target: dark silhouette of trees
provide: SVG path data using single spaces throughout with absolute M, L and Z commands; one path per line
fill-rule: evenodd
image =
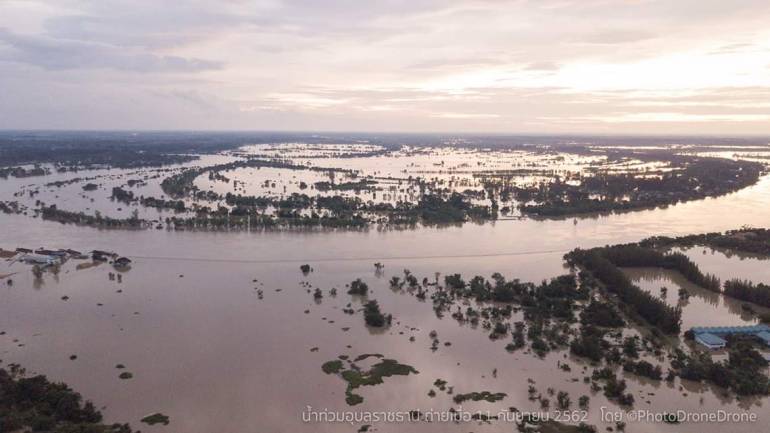
M 750 281 L 746 280 L 733 279 L 725 282 L 724 287 L 724 295 L 732 297 L 741 300 L 754 303 L 762 306 L 770 308 L 770 286 L 762 283 L 755 284 Z
M 384 315 L 380 310 L 379 303 L 375 300 L 371 300 L 364 305 L 364 316 L 365 322 L 368 326 L 375 327 L 382 327 L 386 325 L 390 325 L 392 315 Z
M 113 187 L 112 190 L 111 198 L 120 202 L 129 204 L 137 200 L 136 199 L 132 191 L 127 191 L 120 187 Z
M 30 429 L 34 431 L 108 433 L 133 433 L 129 425 L 102 425 L 102 415 L 90 401 L 83 401 L 82 396 L 64 384 L 50 382 L 44 375 L 25 377 L 23 369 L 13 364 L 8 370 L 0 368 L 0 432 L 20 431 Z
M 676 351 L 671 365 L 681 378 L 696 381 L 707 381 L 724 388 L 731 389 L 740 395 L 770 395 L 770 381 L 765 374 L 768 363 L 758 351 L 752 347 L 750 342 L 740 339 L 734 340 L 728 338 L 728 347 L 729 357 L 727 361 L 719 362 L 713 360 L 709 354 L 696 352 L 689 355 L 680 350 Z
M 601 327 L 607 327 L 612 328 L 625 326 L 625 322 L 612 304 L 595 300 L 592 300 L 581 313 L 580 316 L 581 323 L 585 325 L 591 325 Z
M 651 248 L 646 248 L 636 244 L 626 244 L 606 247 L 601 250 L 603 256 L 618 267 L 656 267 L 678 271 L 689 281 L 704 288 L 717 292 L 721 292 L 721 284 L 718 278 L 709 274 L 703 274 L 697 265 L 685 255 L 679 252 L 663 253 Z
M 639 243 L 640 245 L 653 248 L 665 248 L 673 246 L 682 246 L 687 247 L 699 245 L 739 252 L 768 256 L 770 255 L 770 229 L 758 228 L 742 228 L 742 229 L 727 231 L 723 233 L 718 232 L 677 237 L 673 238 L 660 236 L 648 238 Z
M 555 217 L 585 213 L 625 211 L 646 208 L 665 206 L 681 202 L 723 195 L 743 188 L 756 183 L 760 176 L 764 171 L 764 167 L 758 163 L 717 158 L 670 156 L 664 156 L 677 168 L 669 172 L 662 172 L 655 176 L 638 176 L 632 173 L 619 173 L 604 172 L 581 177 L 578 184 L 564 182 L 558 177 L 550 181 L 529 187 L 511 186 L 506 193 L 511 193 L 521 202 L 520 209 L 523 213 L 547 217 Z
M 368 285 L 359 278 L 350 283 L 350 288 L 347 293 L 353 295 L 366 296 L 369 290 Z
M 648 293 L 632 283 L 631 281 L 616 264 L 605 256 L 609 248 L 599 248 L 590 250 L 575 249 L 564 257 L 571 266 L 579 266 L 583 268 L 604 284 L 606 290 L 617 295 L 624 304 L 652 325 L 667 333 L 678 333 L 680 329 L 681 315 L 681 309 L 669 306 L 664 302 Z M 622 249 L 615 249 L 613 257 L 620 263 L 632 263 L 628 260 L 625 260 L 623 255 L 617 253 L 626 251 Z M 633 263 L 640 263 L 638 260 Z M 645 253 L 644 257 L 648 257 Z

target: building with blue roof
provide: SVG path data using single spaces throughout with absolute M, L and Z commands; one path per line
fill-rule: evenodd
M 766 345 L 770 346 L 770 326 L 765 324 L 757 324 L 759 325 L 745 326 L 709 327 L 695 327 L 691 328 L 695 340 L 699 343 L 711 349 L 717 349 L 726 347 L 726 338 L 731 335 L 752 335 L 763 341 Z
M 761 332 L 756 334 L 756 336 L 762 340 L 763 340 L 766 345 L 770 346 L 770 332 Z
M 695 339 L 697 342 L 710 349 L 718 349 L 726 347 L 726 340 L 714 334 L 704 332 L 702 333 L 695 334 Z

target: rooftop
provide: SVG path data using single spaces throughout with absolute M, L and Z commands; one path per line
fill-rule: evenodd
M 749 334 L 770 333 L 770 326 L 763 324 L 757 324 L 759 325 L 745 326 L 737 326 L 715 327 L 694 327 L 691 329 L 693 333 L 697 335 L 707 333 L 715 335 L 738 334 Z
M 697 339 L 704 344 L 711 346 L 722 346 L 726 345 L 726 341 L 722 338 L 716 335 L 709 333 L 701 333 L 697 335 Z
M 763 340 L 766 344 L 770 345 L 770 332 L 763 331 L 756 334 L 757 337 Z

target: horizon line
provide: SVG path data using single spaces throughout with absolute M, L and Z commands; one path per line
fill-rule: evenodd
M 513 132 L 422 131 L 396 131 L 332 130 L 280 130 L 258 129 L 161 129 L 89 128 L 75 128 L 71 129 L 51 128 L 0 128 L 0 133 L 123 133 L 168 133 L 219 134 L 236 133 L 263 134 L 298 134 L 302 135 L 323 134 L 356 134 L 379 135 L 392 135 L 437 136 L 442 135 L 480 137 L 528 137 L 625 137 L 654 138 L 673 137 L 692 138 L 696 137 L 705 138 L 762 138 L 770 140 L 770 133 L 763 134 L 759 133 L 731 134 L 722 135 L 714 133 L 657 133 L 637 132 L 621 133 L 599 132 L 533 132 L 529 131 Z

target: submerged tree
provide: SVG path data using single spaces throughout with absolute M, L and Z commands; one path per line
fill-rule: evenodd
M 384 315 L 380 310 L 379 303 L 375 300 L 371 300 L 365 304 L 364 309 L 364 317 L 365 321 L 368 326 L 377 327 L 382 327 L 386 325 L 390 325 L 392 319 L 392 315 Z
M 366 296 L 368 292 L 368 285 L 359 278 L 353 281 L 352 281 L 350 285 L 350 289 L 348 290 L 348 294 L 353 295 Z

